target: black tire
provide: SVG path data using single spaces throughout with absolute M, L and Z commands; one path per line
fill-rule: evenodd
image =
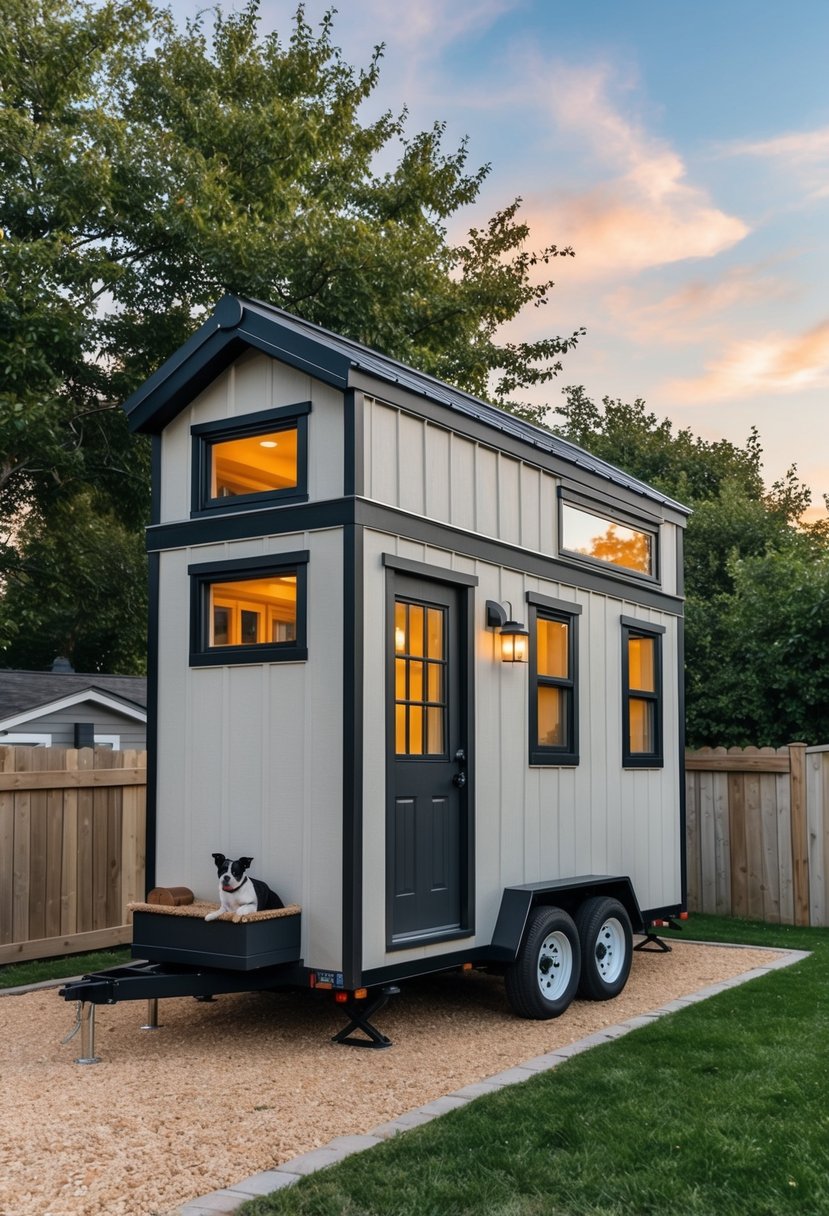
M 618 995 L 626 985 L 632 962 L 632 930 L 629 916 L 622 904 L 613 898 L 597 896 L 587 899 L 578 909 L 575 919 L 581 945 L 581 975 L 578 991 L 580 996 L 593 1000 L 608 1000 Z
M 508 967 L 505 973 L 506 994 L 513 1012 L 524 1018 L 542 1020 L 558 1017 L 568 1008 L 576 993 L 580 975 L 580 948 L 578 932 L 572 918 L 560 908 L 540 906 L 531 910 L 516 961 Z

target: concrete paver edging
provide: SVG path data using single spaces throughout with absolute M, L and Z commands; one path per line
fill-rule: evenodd
M 544 1055 L 538 1056 L 426 1104 L 372 1129 L 366 1134 L 337 1137 L 326 1145 L 294 1158 L 273 1169 L 253 1175 L 228 1188 L 218 1190 L 180 1206 L 170 1216 L 214 1216 L 233 1213 L 244 1201 L 290 1186 L 301 1178 L 374 1146 L 394 1136 L 426 1123 L 475 1099 L 554 1068 L 566 1060 L 604 1042 L 609 1042 L 673 1012 L 687 1007 L 775 970 L 792 965 L 810 956 L 808 951 L 782 950 L 777 958 L 766 965 L 714 984 L 667 1003 L 651 1012 L 633 1017 L 617 1025 L 611 1026 Z M 730 944 L 722 944 L 722 948 L 752 948 Z M 721 945 L 717 943 L 699 943 L 707 945 Z

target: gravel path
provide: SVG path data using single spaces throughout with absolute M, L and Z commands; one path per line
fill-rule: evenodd
M 344 1024 L 336 1006 L 320 993 L 234 994 L 204 1005 L 187 997 L 160 1002 L 161 1032 L 140 1032 L 146 1009 L 142 1001 L 97 1010 L 96 1049 L 104 1062 L 87 1068 L 74 1065 L 80 1039 L 60 1045 L 72 1025 L 74 1008 L 48 989 L 0 999 L 4 1100 L 0 1107 L 0 1216 L 157 1216 L 192 1198 L 281 1163 L 341 1135 L 360 1132 L 458 1088 L 703 987 L 766 964 L 777 954 L 766 950 L 732 950 L 682 942 L 670 954 L 636 953 L 629 983 L 619 998 L 605 1003 L 575 1002 L 562 1018 L 548 1022 L 521 1021 L 509 1013 L 501 981 L 481 973 L 451 974 L 409 983 L 377 1018 L 395 1045 L 390 1051 L 360 1051 L 330 1044 L 330 1036 Z

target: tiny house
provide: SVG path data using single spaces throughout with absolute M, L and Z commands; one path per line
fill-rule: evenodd
M 125 404 L 131 428 L 154 437 L 154 506 L 147 539 L 151 565 L 150 790 L 149 884 L 185 884 L 206 898 L 216 894 L 212 851 L 255 857 L 254 872 L 302 910 L 296 962 L 310 981 L 351 992 L 469 963 L 503 968 L 515 1012 L 537 1018 L 562 1012 L 577 989 L 591 997 L 614 996 L 628 977 L 632 933 L 684 909 L 682 769 L 682 541 L 687 512 L 682 505 L 555 435 L 360 345 L 257 301 L 227 295 L 204 326 Z

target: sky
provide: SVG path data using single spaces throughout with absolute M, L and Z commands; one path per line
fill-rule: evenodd
M 583 385 L 590 398 L 644 398 L 651 411 L 709 441 L 724 438 L 742 446 L 753 425 L 759 430 L 768 485 L 794 464 L 812 492 L 815 512 L 829 485 L 829 0 L 580 0 L 337 0 L 333 37 L 352 66 L 367 65 L 374 44 L 385 43 L 380 83 L 366 115 L 407 105 L 411 134 L 444 120 L 447 152 L 468 136 L 469 166 L 492 165 L 478 202 L 451 222 L 453 241 L 520 195 L 533 246 L 572 246 L 576 255 L 551 264 L 556 285 L 547 308 L 526 310 L 501 335 L 513 339 L 588 330 L 559 375 L 532 399 L 560 405 L 563 385 Z M 295 4 L 284 0 L 261 0 L 262 31 L 277 29 L 287 40 Z M 171 9 L 180 19 L 208 6 L 191 0 L 172 0 Z M 306 0 L 306 18 L 315 26 L 329 4 Z

